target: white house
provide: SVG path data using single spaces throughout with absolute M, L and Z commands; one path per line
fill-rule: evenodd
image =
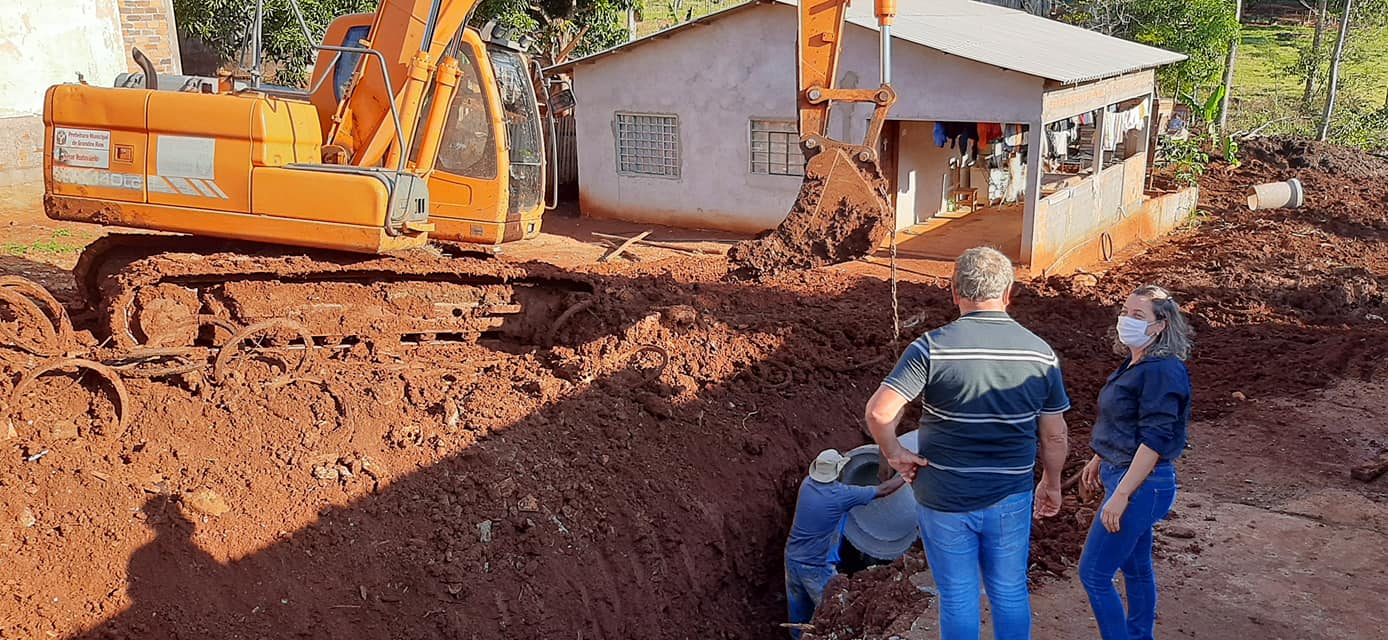
M 43 140 L 42 110 L 45 92 L 50 85 L 78 81 L 79 75 L 91 83 L 110 87 L 119 73 L 139 71 L 131 56 L 130 47 L 139 47 L 163 73 L 180 73 L 181 65 L 172 0 L 0 0 L 0 100 L 0 186 L 37 180 L 41 175 Z
M 884 131 L 883 169 L 892 185 L 899 229 L 925 235 L 944 254 L 954 249 L 941 237 L 968 229 L 1007 250 L 1018 262 L 1043 270 L 1079 250 L 1114 251 L 1133 239 L 1166 231 L 1194 202 L 1188 193 L 1177 203 L 1148 204 L 1144 192 L 1157 67 L 1185 59 L 1182 55 L 1106 36 L 1013 9 L 965 0 L 902 0 L 894 31 L 893 84 L 899 96 Z M 795 124 L 797 9 L 791 0 L 754 0 L 551 69 L 572 74 L 580 207 L 584 215 L 687 227 L 756 232 L 778 225 L 798 192 L 803 165 Z M 839 73 L 840 87 L 869 87 L 878 84 L 878 40 L 870 2 L 851 5 Z M 1002 137 L 973 156 L 935 143 L 937 123 L 956 133 L 980 125 Z M 870 112 L 869 106 L 835 109 L 830 136 L 861 142 Z M 1140 225 L 1128 219 L 1150 208 L 1153 219 Z

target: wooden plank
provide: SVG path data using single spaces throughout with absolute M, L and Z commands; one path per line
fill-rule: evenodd
M 642 245 L 666 249 L 685 253 L 693 255 L 707 255 L 709 252 L 665 242 L 660 242 L 641 239 L 636 243 Z M 593 236 L 606 239 L 627 241 L 629 237 L 596 232 L 591 232 Z M 712 242 L 733 242 L 731 241 L 709 241 Z M 703 242 L 702 240 L 692 241 L 693 242 Z
M 623 252 L 632 245 L 641 241 L 653 231 L 647 230 L 635 236 L 628 238 L 620 245 L 615 249 L 602 256 L 598 260 L 599 263 L 607 262 L 613 257 Z
M 1155 71 L 1148 70 L 1073 86 L 1051 87 L 1045 91 L 1042 102 L 1043 121 L 1048 123 L 1067 118 L 1125 100 L 1142 96 L 1153 92 L 1155 84 Z

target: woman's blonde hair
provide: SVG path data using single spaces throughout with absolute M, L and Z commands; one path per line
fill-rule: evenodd
M 1143 285 L 1131 293 L 1152 303 L 1155 321 L 1165 321 L 1166 325 L 1146 351 L 1144 356 L 1153 357 L 1173 356 L 1183 361 L 1188 360 L 1193 344 L 1193 330 L 1182 314 L 1178 304 L 1168 291 L 1156 285 Z M 1119 354 L 1127 355 L 1130 349 L 1115 338 L 1115 349 Z

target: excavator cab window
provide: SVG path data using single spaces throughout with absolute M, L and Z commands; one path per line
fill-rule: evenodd
M 348 86 L 361 55 L 360 53 L 348 53 L 344 52 L 339 55 L 333 71 L 333 86 L 335 99 L 340 101 Z M 340 46 L 349 47 L 355 47 L 360 46 L 361 41 L 369 36 L 370 29 L 369 25 L 349 27 Z
M 477 60 L 470 47 L 462 46 L 457 56 L 461 75 L 449 114 L 446 120 L 438 153 L 437 167 L 445 172 L 476 179 L 495 179 L 497 174 L 497 162 L 491 116 L 488 112 L 487 101 L 480 78 Z M 431 92 L 420 109 L 421 119 L 428 113 L 433 98 Z
M 535 90 L 532 84 L 526 59 L 520 53 L 498 47 L 490 47 L 488 52 L 496 79 L 503 110 L 510 167 L 509 194 L 509 213 L 513 215 L 532 211 L 541 205 L 544 185 L 543 140 Z

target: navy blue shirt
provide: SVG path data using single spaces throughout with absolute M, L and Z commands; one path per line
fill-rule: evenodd
M 1160 455 L 1164 463 L 1180 456 L 1186 444 L 1191 401 L 1191 383 L 1185 364 L 1174 356 L 1154 358 L 1145 358 L 1134 364 L 1126 363 L 1111 375 L 1099 395 L 1098 415 L 1092 431 L 1091 447 L 1105 462 L 1122 467 L 1130 465 L 1140 445 L 1146 445 Z
M 838 482 L 822 483 L 807 477 L 801 482 L 794 519 L 786 546 L 786 560 L 811 565 L 820 566 L 830 564 L 832 555 L 836 553 L 845 516 L 852 508 L 870 503 L 876 496 L 876 486 L 852 486 Z
M 939 511 L 964 512 L 985 508 L 1013 494 L 1031 490 L 1038 447 L 1038 415 L 1063 413 L 1070 407 L 1057 357 L 1049 345 L 1003 312 L 972 312 L 913 341 L 883 383 L 908 400 L 922 400 L 918 453 L 930 463 L 918 473 L 912 487 L 919 505 Z

